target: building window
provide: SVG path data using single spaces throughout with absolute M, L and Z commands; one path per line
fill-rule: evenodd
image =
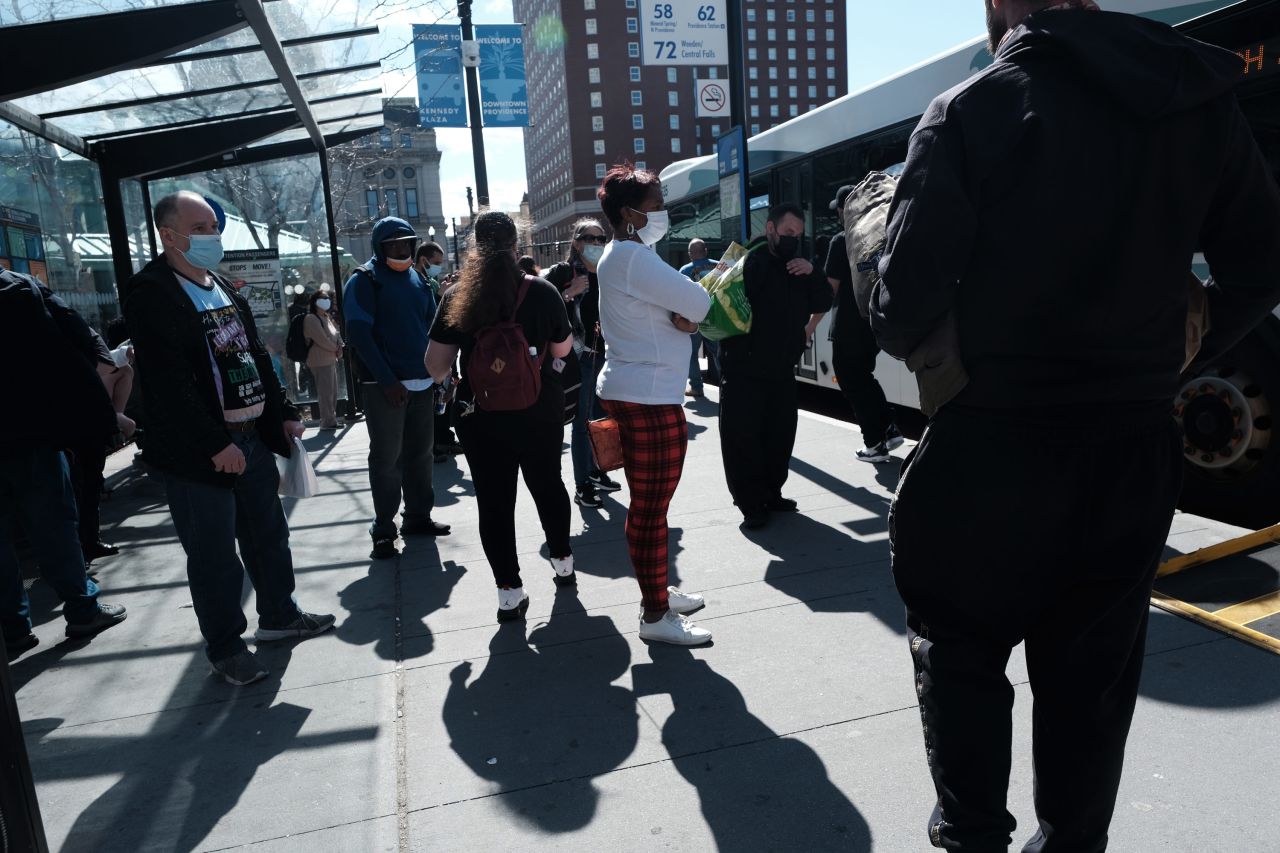
M 750 66 L 748 69 L 748 75 L 749 79 L 754 80 L 758 79 L 758 68 L 755 66 Z
M 632 114 L 632 123 L 633 129 L 644 129 L 644 116 L 641 114 Z
M 399 134 L 398 140 L 399 142 L 399 147 L 404 148 L 413 148 L 413 137 L 411 133 L 403 132 Z
M 708 69 L 708 73 L 709 79 L 719 79 L 719 75 L 718 68 L 713 66 Z
M 791 99 L 796 99 L 798 96 L 798 87 L 793 85 L 788 87 L 788 97 Z
M 636 0 L 625 0 L 625 8 L 632 9 L 637 8 L 637 4 Z
M 668 67 L 667 72 L 667 79 L 669 83 L 676 83 L 678 80 L 678 69 L 675 67 Z
M 834 80 L 836 76 L 836 69 L 830 66 L 826 68 L 826 78 L 830 80 Z
M 835 48 L 829 47 L 826 50 L 826 59 L 829 61 L 834 61 L 836 57 L 835 56 Z
M 634 167 L 638 170 L 643 170 L 647 169 L 647 165 L 646 161 L 642 160 L 637 160 Z
M 749 22 L 756 22 L 756 10 L 753 8 L 748 8 L 746 11 L 746 20 Z
M 770 106 L 770 116 L 776 119 L 779 115 L 779 106 L 775 104 Z
M 410 181 L 414 180 L 416 176 L 416 170 L 412 167 L 405 167 L 402 173 L 405 180 Z
M 813 99 L 818 97 L 816 85 L 809 85 L 807 94 L 809 98 Z
M 768 75 L 769 79 L 778 79 L 778 70 L 776 66 L 770 66 L 768 70 Z
M 796 28 L 788 28 L 786 31 L 786 40 L 790 42 L 796 41 Z
M 669 106 L 674 107 L 679 107 L 679 100 L 678 93 L 674 90 L 668 92 L 668 100 Z
M 827 42 L 833 42 L 835 39 L 835 33 L 834 29 L 829 28 L 825 30 L 825 37 Z
M 808 79 L 817 79 L 817 69 L 813 66 L 809 66 L 807 69 L 807 75 Z
M 753 99 L 757 99 L 759 96 L 759 86 L 749 86 L 749 98 Z
M 836 86 L 830 84 L 827 88 L 827 94 L 829 98 L 835 98 L 837 95 L 836 90 Z
M 604 178 L 607 171 L 607 166 L 603 163 L 595 163 L 595 176 L 598 180 Z
M 816 29 L 812 28 L 806 30 L 807 41 L 811 42 L 816 41 Z
M 754 47 L 749 47 L 748 50 L 748 59 L 751 61 L 757 61 L 758 57 L 758 50 Z M 754 71 L 755 69 L 753 66 L 750 70 Z
M 638 90 L 632 90 L 630 93 L 631 104 L 634 106 L 641 106 L 643 102 L 642 91 Z
M 586 53 L 588 60 L 595 60 L 599 59 L 599 51 L 597 43 L 588 43 Z
M 790 23 L 791 22 L 795 22 L 796 18 L 795 10 L 787 10 L 786 15 L 786 21 Z
M 759 118 L 759 105 L 753 103 L 750 107 L 750 116 L 753 118 Z
M 711 134 L 714 138 L 718 138 L 721 133 L 721 126 L 718 124 L 711 124 Z
M 645 139 L 638 137 L 633 139 L 633 149 L 634 153 L 645 153 Z M 640 167 L 638 163 L 636 167 Z
M 598 33 L 597 19 L 593 18 L 586 18 L 585 23 L 586 35 L 597 35 Z
M 628 33 L 634 34 L 638 33 L 638 20 L 635 18 L 627 18 L 626 27 Z
M 777 99 L 779 90 L 777 86 L 769 86 L 769 99 Z
M 824 14 L 826 23 L 834 23 L 834 10 L 825 10 Z
M 395 217 L 399 217 L 398 191 L 394 189 L 386 189 L 385 193 L 388 215 Z
M 635 82 L 639 82 L 641 79 L 641 68 L 638 66 L 630 66 L 629 69 L 630 81 Z
M 776 29 L 772 28 L 766 29 L 766 40 L 771 43 L 772 43 L 777 41 Z
M 767 49 L 767 56 L 768 60 L 773 61 L 777 60 L 777 49 L 772 47 Z
M 797 51 L 795 47 L 787 49 L 787 59 L 790 61 L 795 61 L 797 58 Z
M 759 135 L 760 131 L 760 124 L 752 124 L 750 132 L 751 136 Z
M 747 41 L 755 41 L 757 37 L 757 32 L 755 28 L 747 28 Z
M 390 128 L 382 128 L 380 131 L 380 143 L 382 148 L 387 149 L 392 148 L 392 138 Z
M 672 130 L 679 130 L 680 126 L 679 115 L 677 114 L 673 114 L 669 116 L 670 128 Z
M 816 48 L 811 47 L 806 49 L 806 56 L 807 60 L 812 61 L 816 61 Z
M 602 140 L 594 140 L 593 145 L 593 150 L 596 155 L 604 155 L 605 151 L 605 142 Z
M 596 8 L 596 0 L 584 0 L 584 11 L 594 11 Z
M 596 132 L 602 132 L 604 128 L 603 116 L 592 116 L 592 129 Z
M 373 189 L 367 189 L 366 194 L 367 216 L 371 219 L 377 219 L 379 214 L 379 197 L 377 191 Z
M 594 84 L 601 84 L 601 73 L 599 67 L 593 67 L 588 70 L 589 83 Z
M 772 22 L 776 21 L 776 14 L 774 9 L 771 8 L 766 10 L 766 22 Z
M 631 58 L 640 58 L 640 46 L 638 42 L 628 42 L 628 56 Z
M 681 153 L 681 140 L 677 137 L 673 137 L 671 140 L 671 149 L 673 154 L 677 154 Z
M 405 194 L 406 214 L 411 219 L 417 219 L 419 215 L 417 192 L 417 188 L 405 188 Z
M 798 74 L 798 70 L 794 67 L 788 67 L 788 79 L 797 79 Z
M 806 22 L 811 23 L 815 22 L 815 11 L 811 9 L 806 11 L 805 18 Z
M 590 106 L 597 109 L 602 108 L 602 93 L 598 92 L 590 92 Z

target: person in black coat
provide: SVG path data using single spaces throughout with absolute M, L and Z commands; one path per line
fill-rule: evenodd
M 213 671 L 234 685 L 248 684 L 268 675 L 240 638 L 247 626 L 240 601 L 245 571 L 255 587 L 259 622 L 255 637 L 259 642 L 311 636 L 332 628 L 335 617 L 302 612 L 293 599 L 294 579 L 288 525 L 277 494 L 279 479 L 274 456 L 290 457 L 294 439 L 304 431 L 296 408 L 283 397 L 267 350 L 260 339 L 248 304 L 214 268 L 222 258 L 221 238 L 212 208 L 196 193 L 179 192 L 159 200 L 154 219 L 166 250 L 129 281 L 125 312 L 145 400 L 148 429 L 142 459 L 163 475 L 175 528 L 188 557 L 187 570 L 194 606 Z
M 804 230 L 804 212 L 792 204 L 770 207 L 764 241 L 751 248 L 744 266 L 744 287 L 752 308 L 752 331 L 721 341 L 720 434 L 727 484 L 749 530 L 766 525 L 770 511 L 796 511 L 796 501 L 782 497 L 781 490 L 788 476 L 798 419 L 795 368 L 807 344 L 811 318 L 832 308 L 833 294 L 824 274 L 798 253 Z

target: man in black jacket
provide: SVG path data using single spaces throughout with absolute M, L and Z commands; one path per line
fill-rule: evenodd
M 769 208 L 764 244 L 752 249 L 744 265 L 744 286 L 753 311 L 751 332 L 721 341 L 720 434 L 727 484 L 749 530 L 766 525 L 770 511 L 796 511 L 796 502 L 780 495 L 788 474 L 798 420 L 795 367 L 808 342 L 808 325 L 813 315 L 830 310 L 833 294 L 824 276 L 809 260 L 798 256 L 804 228 L 804 212 L 794 205 L 784 204 Z
M 1202 250 L 1216 279 L 1208 288 L 1212 328 L 1201 355 L 1207 361 L 1231 347 L 1280 300 L 1280 193 L 1231 92 L 1243 69 L 1238 56 L 1187 39 L 1161 23 L 1099 11 L 1087 0 L 1062 3 L 986 0 L 994 65 L 935 100 L 916 129 L 891 214 L 881 282 L 872 294 L 872 324 L 885 351 L 904 358 L 948 315 L 954 315 L 969 384 L 940 409 L 905 465 L 890 523 L 895 581 L 904 600 L 930 766 L 939 798 L 928 830 L 933 845 L 956 851 L 1005 851 L 1015 824 L 1005 805 L 1010 766 L 1012 689 L 1004 672 L 1013 647 L 1023 641 L 1034 701 L 1035 806 L 1040 824 L 1025 853 L 1104 850 L 1138 688 L 1151 588 L 1182 480 L 1181 440 L 1170 414 L 1185 356 L 1189 263 Z
M 89 637 L 126 619 L 125 607 L 98 602 L 98 586 L 86 574 L 86 563 L 79 543 L 77 506 L 63 448 L 88 441 L 104 444 L 116 429 L 115 412 L 94 367 L 96 352 L 93 332 L 81 317 L 33 277 L 0 269 L 0 337 L 23 361 L 6 374 L 6 395 L 21 403 L 21 412 L 0 420 L 0 624 L 10 660 L 39 643 L 31 628 L 28 600 L 10 534 L 18 520 L 35 549 L 42 577 L 61 599 L 68 637 Z
M 283 398 L 267 351 L 259 339 L 250 308 L 224 278 L 211 271 L 223 257 L 214 210 L 198 194 L 183 191 L 158 201 L 154 220 L 166 250 L 129 281 L 125 309 L 145 401 L 148 430 L 142 460 L 163 473 L 175 528 L 187 555 L 187 571 L 195 609 L 213 670 L 234 685 L 248 684 L 268 675 L 240 637 L 247 625 L 240 601 L 245 570 L 255 589 L 260 624 L 254 636 L 259 642 L 313 636 L 333 627 L 334 616 L 303 613 L 293 599 L 294 579 L 288 525 L 277 494 L 279 478 L 273 454 L 289 457 L 293 439 L 304 432 L 296 409 Z

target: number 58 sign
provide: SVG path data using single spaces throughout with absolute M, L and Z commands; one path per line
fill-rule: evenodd
M 725 14 L 725 0 L 674 0 L 670 2 L 656 2 L 652 0 L 641 0 L 644 37 L 643 60 L 645 65 L 725 65 L 728 61 L 728 29 Z

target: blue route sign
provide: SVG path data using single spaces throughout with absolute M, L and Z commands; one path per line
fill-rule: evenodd
M 413 41 L 418 87 L 420 127 L 467 127 L 466 97 L 461 62 L 461 34 L 457 25 L 428 25 L 414 24 L 413 29 Z

